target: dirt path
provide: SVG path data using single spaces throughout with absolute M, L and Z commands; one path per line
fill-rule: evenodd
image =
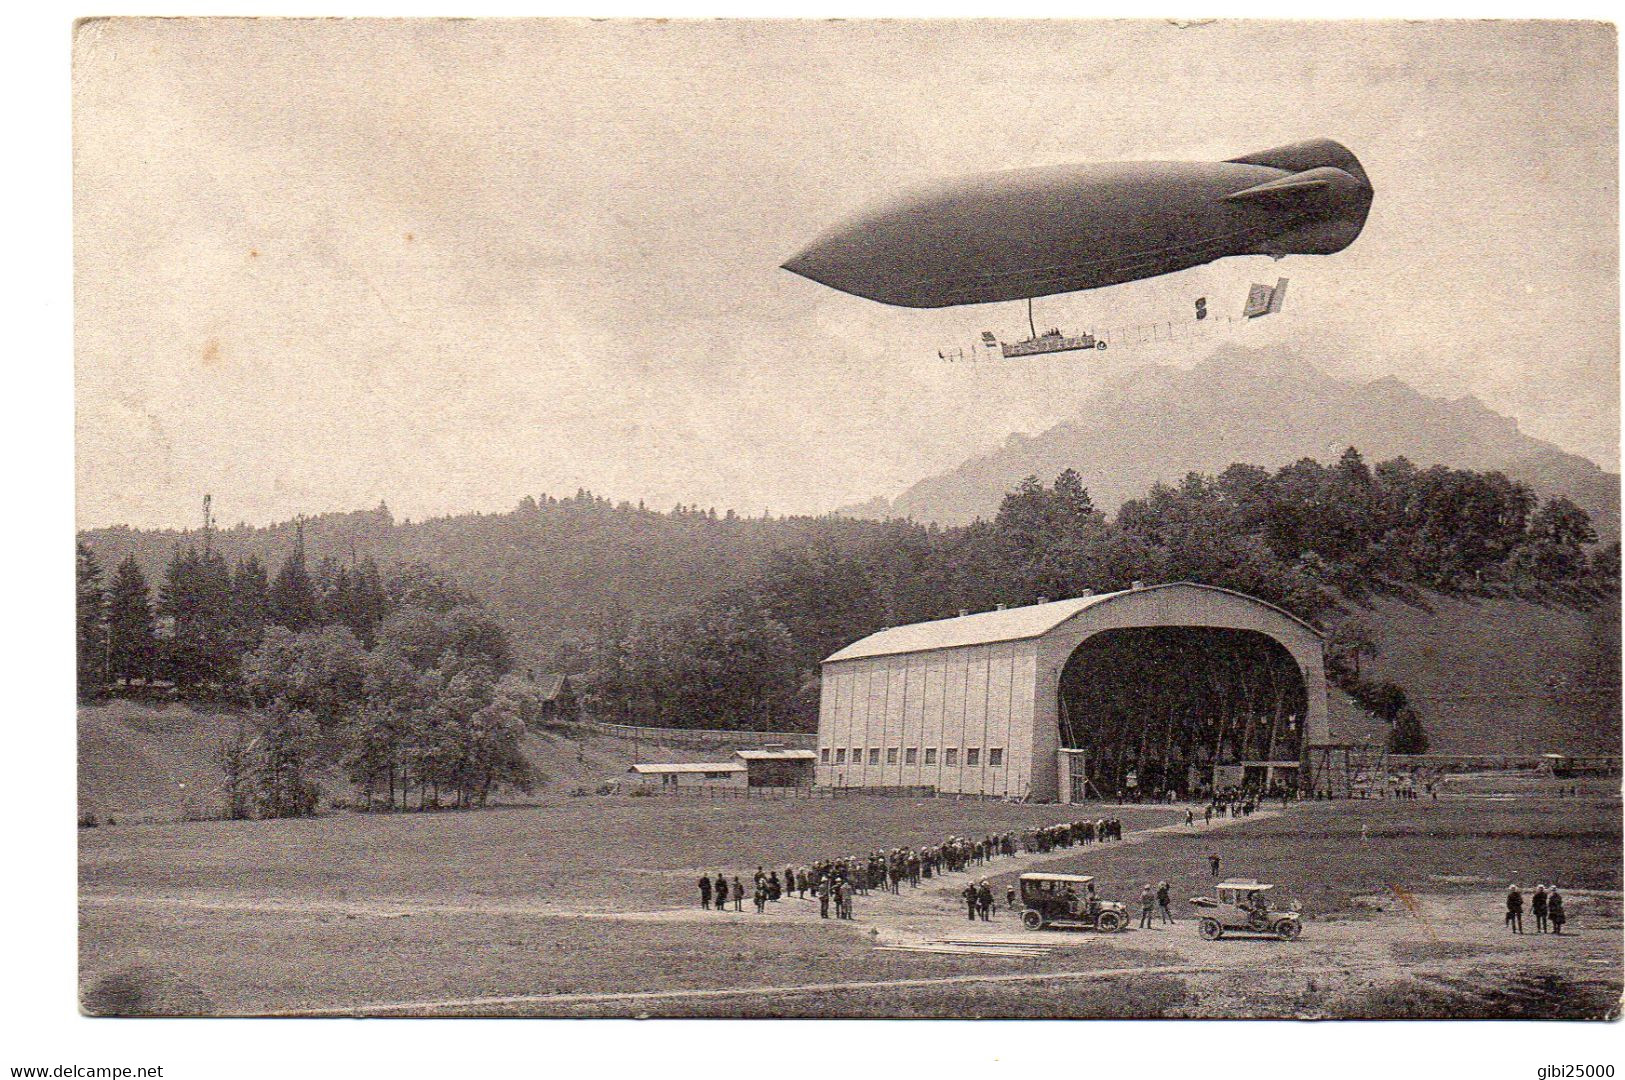
M 1073 981 L 1077 980 L 1167 974 L 1192 974 L 1214 969 L 1179 966 L 1146 967 L 1144 966 L 1057 972 L 943 976 L 923 978 L 636 992 L 515 995 L 494 997 L 362 1004 L 358 1006 L 254 1012 L 240 1015 L 262 1017 L 407 1015 L 427 1012 L 464 1010 L 531 1004 L 574 1006 L 599 1004 L 716 999 L 746 996 L 774 997 L 801 994 L 846 992 L 869 989 L 902 989 L 951 985 Z

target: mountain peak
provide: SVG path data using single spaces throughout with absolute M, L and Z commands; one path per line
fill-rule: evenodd
M 1403 455 L 1418 465 L 1499 470 L 1532 486 L 1542 497 L 1562 494 L 1588 510 L 1605 539 L 1619 535 L 1619 480 L 1585 459 L 1522 433 L 1516 422 L 1470 394 L 1451 400 L 1426 395 L 1392 375 L 1364 383 L 1331 375 L 1297 353 L 1238 347 L 1221 351 L 1188 368 L 1152 364 L 1107 379 L 1074 416 L 1036 435 L 1012 435 L 995 449 L 942 474 L 921 480 L 889 503 L 889 515 L 949 525 L 993 516 L 1004 494 L 1029 474 L 1049 479 L 1067 467 L 1077 469 L 1098 505 L 1109 512 L 1159 481 L 1173 481 L 1192 471 L 1216 473 L 1235 461 L 1275 468 L 1307 456 L 1329 462 L 1352 445 L 1371 463 Z M 866 517 L 883 516 L 876 501 L 844 512 Z

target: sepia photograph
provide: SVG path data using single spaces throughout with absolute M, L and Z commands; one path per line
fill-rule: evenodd
M 173 1018 L 1617 1021 L 1625 982 L 1622 912 L 1618 52 L 1612 23 L 1550 20 L 719 19 L 90 17 L 71 25 L 77 936 L 76 999 L 43 1003 L 94 1029 L 174 1030 Z

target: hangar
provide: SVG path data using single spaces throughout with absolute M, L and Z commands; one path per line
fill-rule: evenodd
M 1321 635 L 1313 627 L 1263 600 L 1222 588 L 1178 581 L 884 629 L 831 654 L 822 664 L 817 783 L 837 787 L 933 787 L 942 792 L 1067 801 L 1124 792 L 1189 794 L 1243 783 L 1298 785 L 1311 747 L 1327 743 L 1327 699 Z

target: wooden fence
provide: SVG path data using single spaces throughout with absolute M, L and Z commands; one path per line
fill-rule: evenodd
M 615 724 L 597 721 L 583 721 L 580 726 L 602 734 L 666 745 L 712 745 L 718 743 L 730 743 L 736 746 L 753 743 L 777 743 L 793 749 L 814 749 L 817 744 L 817 733 L 801 732 L 778 732 L 720 729 L 649 727 Z
M 682 785 L 641 785 L 634 783 L 616 784 L 615 794 L 643 797 L 673 797 L 684 796 L 717 799 L 764 799 L 768 800 L 815 799 L 845 799 L 857 797 L 931 798 L 940 796 L 936 788 L 927 786 L 871 788 L 855 787 L 793 787 Z

